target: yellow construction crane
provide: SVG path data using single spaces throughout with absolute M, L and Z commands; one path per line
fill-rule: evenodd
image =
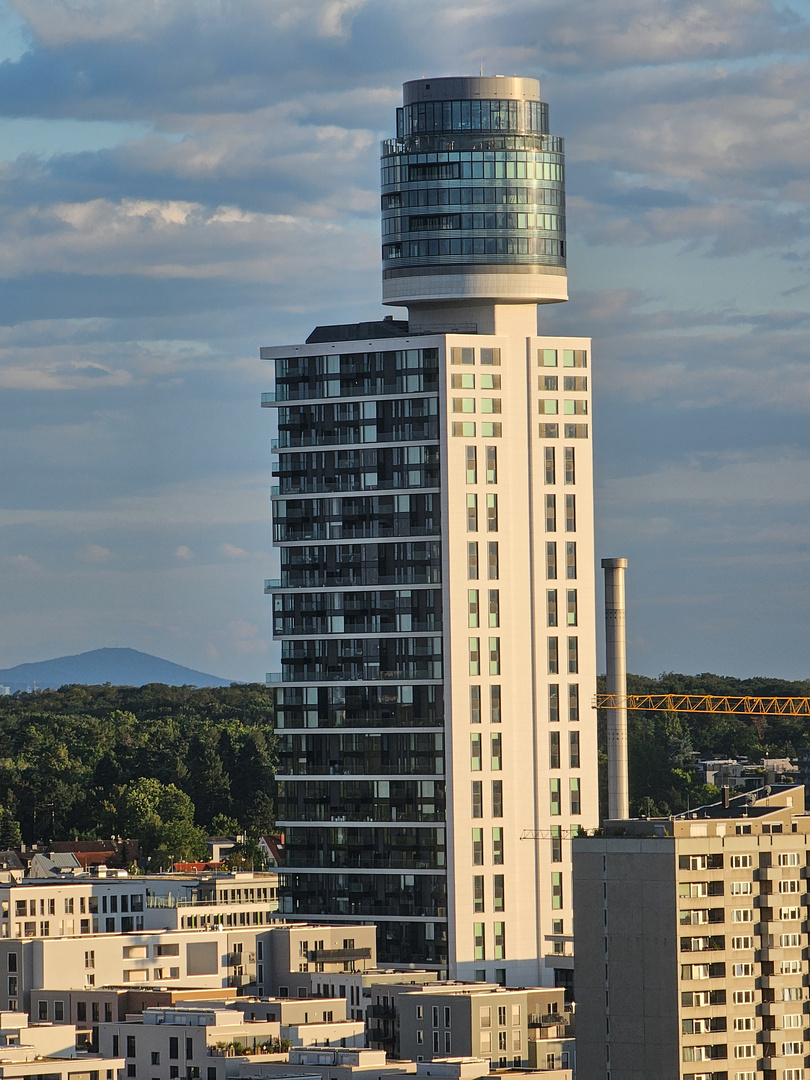
M 764 716 L 770 715 L 810 717 L 810 697 L 756 697 L 686 694 L 598 694 L 593 697 L 593 708 L 618 709 L 720 714 Z

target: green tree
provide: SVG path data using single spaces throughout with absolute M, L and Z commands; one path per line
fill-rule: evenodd
M 163 866 L 175 861 L 202 859 L 208 854 L 204 830 L 194 825 L 194 806 L 189 796 L 172 784 L 164 784 L 154 778 L 142 777 L 125 787 L 119 801 L 118 822 L 121 835 L 139 839 L 144 853 L 156 864 Z

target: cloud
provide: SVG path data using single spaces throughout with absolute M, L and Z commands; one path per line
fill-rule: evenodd
M 195 559 L 195 553 L 186 545 L 179 545 L 175 550 L 174 554 L 177 559 L 184 561 Z
M 86 544 L 76 552 L 76 558 L 87 563 L 106 563 L 111 559 L 112 554 L 109 548 L 96 544 Z
M 29 556 L 24 554 L 14 554 L 16 555 L 3 556 L 0 560 L 8 572 L 12 574 L 17 573 L 30 574 L 42 572 L 43 568 L 36 560 Z
M 242 548 L 230 543 L 224 543 L 218 546 L 218 552 L 228 559 L 244 559 L 248 557 L 248 553 Z

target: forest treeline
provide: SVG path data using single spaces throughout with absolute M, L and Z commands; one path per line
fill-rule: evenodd
M 631 815 L 642 814 L 651 816 L 680 812 L 719 798 L 718 789 L 705 785 L 693 767 L 695 757 L 744 758 L 755 764 L 765 757 L 796 757 L 801 749 L 810 745 L 810 718 L 779 716 L 755 717 L 740 715 L 631 711 L 628 715 L 628 742 Z M 810 697 L 810 680 L 790 681 L 764 677 L 743 679 L 706 673 L 691 676 L 666 671 L 656 678 L 627 674 L 628 694 L 652 694 L 685 693 L 707 695 L 767 697 Z M 600 755 L 604 766 L 605 712 L 600 712 Z M 605 814 L 604 768 L 602 768 L 602 807 Z M 599 690 L 605 692 L 604 679 L 599 679 Z
M 26 842 L 76 839 L 138 838 L 155 865 L 177 859 L 206 857 L 205 836 L 211 833 L 259 835 L 273 828 L 273 792 L 275 757 L 272 691 L 260 683 L 203 689 L 152 684 L 138 688 L 107 685 L 98 686 L 77 685 L 0 697 L 0 847 L 9 847 L 20 836 Z

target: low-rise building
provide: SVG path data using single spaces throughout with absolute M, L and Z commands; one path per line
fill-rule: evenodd
M 278 924 L 264 936 L 265 991 L 282 997 L 293 996 L 307 997 L 311 994 L 313 982 L 328 983 L 330 996 L 348 996 L 338 987 L 347 985 L 342 977 L 376 968 L 377 932 L 375 925 L 326 925 L 298 923 Z
M 124 1065 L 123 1059 L 88 1055 L 77 1056 L 75 1027 L 69 1025 L 29 1024 L 26 1013 L 2 1011 L 0 1015 L 0 1079 L 5 1080 L 78 1080 L 115 1080 Z
M 258 1062 L 270 1055 L 278 1055 L 290 1044 L 301 1046 L 328 1045 L 363 1047 L 364 1043 L 364 1024 L 345 1019 L 345 1002 L 316 1003 L 310 1002 L 255 1000 L 244 1009 L 236 1003 L 211 1002 L 145 1010 L 142 1015 L 123 1022 L 100 1025 L 99 1047 L 102 1054 L 122 1055 L 126 1060 L 126 1076 L 156 1080 L 174 1080 L 182 1075 L 187 1080 L 221 1080 L 238 1074 L 238 1060 Z
M 429 1061 L 454 1055 L 483 1058 L 489 1061 L 493 1070 L 508 1068 L 562 1070 L 574 1068 L 574 1040 L 569 1032 L 564 1000 L 564 989 L 509 989 L 493 984 L 445 984 L 404 993 L 399 998 L 401 1056 L 419 1061 Z

